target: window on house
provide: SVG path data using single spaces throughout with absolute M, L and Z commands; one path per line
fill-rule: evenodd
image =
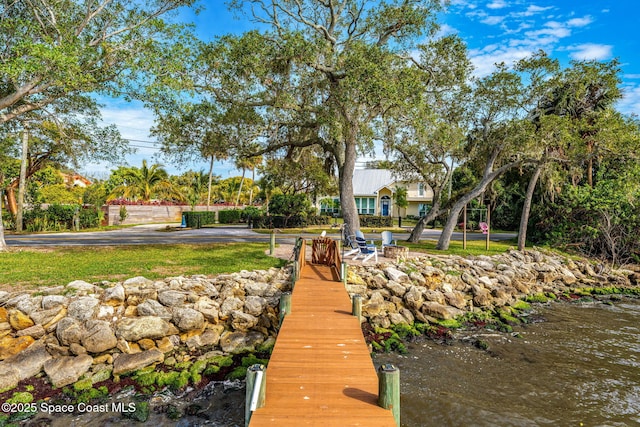
M 339 212 L 339 208 L 340 204 L 338 198 L 334 198 L 333 200 L 329 199 L 322 200 L 320 206 L 320 214 L 325 215 L 331 215 Z
M 375 198 L 365 197 L 356 197 L 355 200 L 357 210 L 359 214 L 371 214 L 371 215 L 375 214 Z
M 424 196 L 425 190 L 425 188 L 424 183 L 418 183 L 418 193 L 420 197 Z
M 426 216 L 430 209 L 430 207 L 428 204 L 424 203 L 420 203 L 418 206 L 418 213 L 420 217 Z

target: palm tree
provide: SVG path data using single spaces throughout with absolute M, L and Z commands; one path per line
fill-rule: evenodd
M 161 164 L 155 164 L 150 167 L 147 166 L 147 161 L 143 159 L 141 168 L 131 167 L 124 174 L 124 183 L 113 189 L 110 199 L 120 196 L 129 199 L 136 200 L 149 201 L 153 198 L 161 198 L 165 197 L 174 198 L 180 198 L 179 194 L 174 188 L 168 178 L 168 174 Z
M 239 189 L 237 195 L 235 205 L 237 206 L 239 203 L 241 193 L 244 182 L 247 168 L 252 171 L 252 182 L 255 182 L 255 169 L 262 161 L 262 156 L 255 156 L 251 157 L 244 157 L 237 159 L 235 166 L 242 169 L 242 176 Z M 250 204 L 252 203 L 253 193 L 253 186 L 250 188 L 249 203 Z

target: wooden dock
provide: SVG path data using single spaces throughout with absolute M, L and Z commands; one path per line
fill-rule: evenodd
M 305 264 L 291 296 L 291 313 L 285 317 L 266 371 L 266 389 L 265 406 L 256 410 L 251 417 L 249 427 L 274 426 L 339 426 L 396 427 L 392 411 L 378 407 L 378 377 L 362 333 L 358 319 L 352 315 L 352 304 L 348 294 L 332 267 L 323 265 Z

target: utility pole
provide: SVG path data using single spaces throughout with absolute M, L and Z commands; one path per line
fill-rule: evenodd
M 21 232 L 23 228 L 23 216 L 26 182 L 26 176 L 28 157 L 28 140 L 29 138 L 27 125 L 25 123 L 22 139 L 22 152 L 20 172 L 18 198 L 16 220 L 16 231 Z

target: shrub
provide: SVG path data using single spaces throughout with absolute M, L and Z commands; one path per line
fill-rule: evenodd
M 85 207 L 79 211 L 80 228 L 94 228 L 99 226 L 104 216 L 104 214 L 101 209 L 95 206 L 88 206 L 90 207 Z
M 393 223 L 392 221 L 392 217 L 388 216 L 387 217 L 370 215 L 360 215 L 360 222 L 361 226 L 366 227 L 392 227 Z
M 234 209 L 232 210 L 223 210 L 218 213 L 219 222 L 222 224 L 235 224 L 240 222 L 241 216 L 241 210 Z
M 216 216 L 214 211 L 197 211 L 199 212 L 191 211 L 186 212 L 182 212 L 185 217 L 186 226 L 190 228 L 199 229 L 204 225 L 213 224 L 215 223 L 215 216 Z

